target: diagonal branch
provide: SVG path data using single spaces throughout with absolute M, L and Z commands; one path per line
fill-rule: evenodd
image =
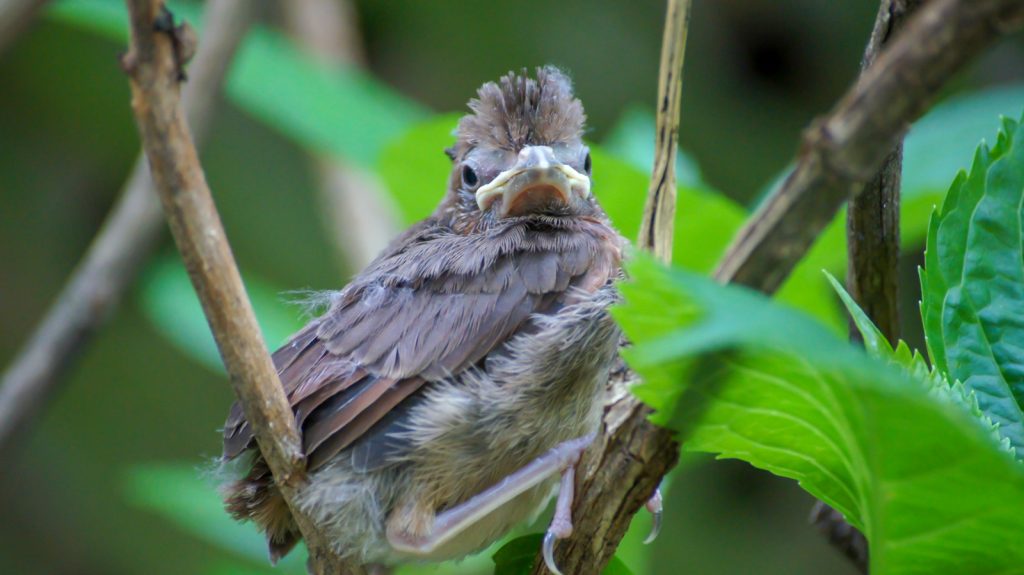
M 253 429 L 261 451 L 309 547 L 311 569 L 317 574 L 350 572 L 330 550 L 330 545 L 302 511 L 293 504 L 296 492 L 305 484 L 305 462 L 294 418 L 261 335 L 203 173 L 180 102 L 179 93 L 183 62 L 187 59 L 190 38 L 188 25 L 174 27 L 170 13 L 164 9 L 162 0 L 128 0 L 131 29 L 131 45 L 122 62 L 131 82 L 132 106 L 154 182 L 173 235 L 212 330 L 234 390 Z
M 737 283 L 773 294 L 845 201 L 858 194 L 905 131 L 908 125 L 926 110 L 944 84 L 968 61 L 1008 30 L 1019 27 L 1024 16 L 1024 4 L 1018 0 L 934 0 L 921 9 L 904 31 L 862 76 L 828 116 L 813 123 L 805 132 L 796 167 L 780 189 L 762 206 L 739 233 L 714 274 L 722 281 Z
M 909 123 L 924 112 L 942 86 L 973 57 L 1005 33 L 1019 28 L 1024 20 L 1024 3 L 1019 0 L 930 0 L 825 119 L 816 122 L 808 132 L 795 169 L 780 190 L 768 200 L 736 238 L 714 275 L 721 282 L 736 282 L 769 294 L 775 291 L 847 198 L 857 195 L 865 182 L 872 178 Z M 611 557 L 631 518 L 678 456 L 678 446 L 665 430 L 654 427 L 647 419 L 649 410 L 625 391 L 614 395 L 606 406 L 604 431 L 585 457 L 585 475 L 579 482 L 573 510 L 575 525 L 573 536 L 561 543 L 557 562 L 566 574 L 598 574 Z M 536 564 L 533 573 L 543 573 Z
M 37 416 L 50 396 L 58 390 L 63 375 L 99 328 L 112 313 L 155 247 L 164 228 L 159 203 L 152 186 L 147 165 L 140 154 L 119 199 L 83 258 L 54 303 L 0 380 L 0 452 L 13 443 L 13 436 Z M 204 41 L 189 69 L 190 80 L 185 87 L 183 97 L 189 123 L 198 146 L 205 140 L 219 86 L 237 47 L 248 28 L 253 8 L 248 0 L 211 0 L 204 13 L 205 30 Z

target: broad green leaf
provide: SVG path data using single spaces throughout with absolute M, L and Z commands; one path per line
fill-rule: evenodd
M 186 271 L 177 258 L 165 257 L 156 260 L 146 269 L 141 282 L 140 302 L 142 310 L 160 333 L 190 357 L 217 371 L 223 371 L 223 365 L 209 326 Z M 268 347 L 272 350 L 286 341 L 288 337 L 302 327 L 300 315 L 295 306 L 290 306 L 283 301 L 278 290 L 255 278 L 246 277 L 245 285 Z
M 373 165 L 384 145 L 404 132 L 413 122 L 426 116 L 426 109 L 384 86 L 356 68 L 331 68 L 312 60 L 287 39 L 266 29 L 258 28 L 251 33 L 239 52 L 227 81 L 226 92 L 233 102 L 259 119 L 309 149 L 332 154 L 369 167 Z
M 975 393 L 982 410 L 993 420 L 1019 453 L 1024 453 L 1024 315 L 1024 227 L 1024 133 L 1012 120 L 1005 120 L 994 148 L 983 145 L 978 149 L 969 175 L 961 172 L 954 181 L 942 207 L 933 215 L 929 229 L 924 269 L 921 273 L 922 298 L 921 311 L 930 357 L 939 370 L 951 379 L 960 380 Z
M 264 27 L 256 26 L 247 35 L 238 52 L 227 77 L 225 92 L 231 101 L 261 121 L 310 150 L 332 154 L 366 166 L 373 165 L 385 143 L 404 132 L 411 123 L 426 116 L 426 109 L 354 67 L 338 68 L 325 65 L 308 56 L 285 37 Z M 55 4 L 47 13 L 55 19 L 94 31 L 119 41 L 127 41 L 128 27 L 124 2 L 112 0 L 64 0 Z M 170 6 L 177 16 L 187 20 L 202 33 L 201 11 L 193 4 L 171 2 Z
M 630 106 L 620 117 L 609 133 L 602 142 L 602 147 L 609 153 L 629 163 L 636 168 L 649 175 L 653 169 L 655 155 L 656 123 L 655 115 L 647 109 L 639 106 Z M 676 175 L 679 185 L 693 187 L 702 185 L 701 174 L 697 162 L 681 150 L 677 152 Z
M 452 165 L 442 151 L 454 142 L 453 133 L 459 115 L 443 115 L 416 125 L 385 148 L 377 169 L 402 210 L 405 221 L 411 223 L 429 215 L 441 198 Z M 682 186 L 678 190 L 678 199 L 673 256 L 675 264 L 691 270 L 710 273 L 747 215 L 742 208 L 721 194 L 699 187 Z M 633 239 L 638 234 L 650 175 L 596 145 L 592 145 L 594 193 L 616 227 L 626 238 Z M 839 332 L 846 327 L 827 284 L 820 275 L 818 267 L 801 265 L 779 292 L 780 300 L 807 311 Z
M 904 245 L 917 247 L 925 238 L 933 206 L 940 204 L 949 186 L 965 159 L 971 157 L 978 142 L 993 135 L 993 120 L 1002 114 L 1017 117 L 1024 107 L 1024 84 L 991 88 L 953 97 L 937 106 L 912 126 L 905 140 L 901 189 L 901 233 Z
M 535 533 L 522 536 L 511 540 L 505 544 L 491 556 L 495 566 L 493 575 L 527 575 L 531 572 L 543 539 L 543 534 Z M 609 563 L 602 572 L 603 575 L 632 575 L 632 571 L 618 557 L 613 557 Z
M 722 286 L 682 270 L 668 270 L 646 258 L 639 258 L 629 266 L 631 280 L 622 287 L 625 303 L 612 312 L 634 344 L 626 358 L 644 379 L 635 392 L 657 410 L 656 420 L 689 435 L 686 448 L 743 460 L 772 473 L 797 480 L 804 489 L 841 511 L 851 523 L 864 531 L 871 544 L 871 572 L 877 575 L 913 573 L 1024 573 L 1024 512 L 1024 469 L 991 437 L 989 428 L 961 408 L 930 392 L 928 384 L 891 364 L 873 359 L 799 313 L 772 304 L 761 296 L 740 288 Z
M 191 465 L 178 463 L 172 464 L 163 463 L 137 466 L 129 469 L 125 477 L 125 492 L 127 500 L 134 506 L 156 513 L 185 531 L 198 537 L 256 565 L 269 565 L 265 540 L 252 523 L 237 523 L 225 512 L 215 486 L 213 477 L 205 476 L 203 471 Z M 305 547 L 300 546 L 281 561 L 274 572 L 297 575 L 305 572 Z
M 861 334 L 866 349 L 871 356 L 891 363 L 901 368 L 913 378 L 926 384 L 929 391 L 938 397 L 955 405 L 981 422 L 989 431 L 990 437 L 1012 455 L 1017 455 L 1009 441 L 999 435 L 998 426 L 981 410 L 974 392 L 958 381 L 951 381 L 935 367 L 929 367 L 923 355 L 917 350 L 912 351 L 904 341 L 900 340 L 894 350 L 882 333 L 839 282 L 829 274 L 828 279 L 838 294 Z

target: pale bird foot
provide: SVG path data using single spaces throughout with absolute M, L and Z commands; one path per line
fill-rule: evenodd
M 542 549 L 542 554 L 547 568 L 556 575 L 562 575 L 554 559 L 554 545 L 557 540 L 569 537 L 573 533 L 572 509 L 575 487 L 575 468 L 583 452 L 592 441 L 593 435 L 575 441 L 579 442 L 573 446 L 573 452 L 566 462 L 566 466 L 563 470 L 554 516 L 544 537 Z
M 663 514 L 663 500 L 660 486 L 644 506 L 652 515 L 652 527 L 650 532 L 643 542 L 645 544 L 650 544 L 657 538 L 661 530 Z

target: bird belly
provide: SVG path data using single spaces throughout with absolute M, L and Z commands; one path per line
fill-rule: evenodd
M 411 414 L 411 436 L 425 438 L 413 454 L 412 497 L 422 500 L 430 511 L 438 513 L 456 506 L 496 484 L 561 443 L 596 432 L 599 428 L 608 373 L 617 352 L 619 331 L 605 310 L 614 293 L 608 289 L 585 302 L 568 307 L 556 315 L 535 318 L 535 328 L 511 340 L 502 353 L 488 359 L 483 370 L 473 371 L 427 390 L 426 401 Z M 554 493 L 559 478 L 556 474 L 510 501 L 431 554 L 431 560 L 457 558 L 482 549 L 516 526 L 538 515 Z
M 300 503 L 330 534 L 339 553 L 365 563 L 393 564 L 414 561 L 436 561 L 459 558 L 483 549 L 542 511 L 555 491 L 559 477 L 557 473 L 504 504 L 426 555 L 395 552 L 386 540 L 389 527 L 417 536 L 429 535 L 434 516 L 463 503 L 499 482 L 562 442 L 594 433 L 599 428 L 608 373 L 617 352 L 619 331 L 605 310 L 614 293 L 569 306 L 553 316 L 539 317 L 531 330 L 515 337 L 481 367 L 425 386 L 417 405 L 403 417 L 404 446 L 400 461 L 382 468 L 362 471 L 342 451 L 330 465 L 316 472 Z

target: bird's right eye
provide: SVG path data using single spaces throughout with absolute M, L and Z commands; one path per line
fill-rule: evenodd
M 463 184 L 467 188 L 474 188 L 479 182 L 478 176 L 474 169 L 469 165 L 464 165 L 461 174 Z

